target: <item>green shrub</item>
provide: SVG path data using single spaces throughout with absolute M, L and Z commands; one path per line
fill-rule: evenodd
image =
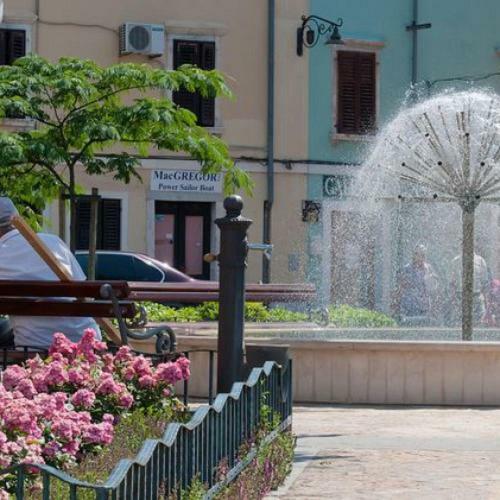
M 217 321 L 219 313 L 219 304 L 215 302 L 207 302 L 197 306 L 188 306 L 180 308 L 175 308 L 154 303 L 144 303 L 150 321 L 159 322 L 184 322 Z M 362 327 L 372 328 L 381 327 L 393 327 L 397 325 L 393 318 L 377 311 L 345 305 L 329 306 L 330 326 L 339 328 Z M 307 313 L 291 311 L 280 307 L 268 309 L 264 304 L 250 302 L 245 304 L 245 320 L 249 322 L 294 322 L 309 321 Z
M 172 307 L 154 303 L 144 303 L 149 320 L 155 322 L 187 322 L 214 321 L 218 320 L 219 312 L 219 304 L 216 302 L 207 302 L 197 306 L 188 306 L 176 309 Z M 307 320 L 307 314 L 303 313 L 290 311 L 283 308 L 277 308 L 269 309 L 261 303 L 245 303 L 245 320 L 251 322 L 294 322 Z
M 353 327 L 394 327 L 398 325 L 393 318 L 377 311 L 366 309 L 353 307 L 348 305 L 342 305 L 338 306 L 329 306 L 330 322 L 330 326 L 342 328 Z

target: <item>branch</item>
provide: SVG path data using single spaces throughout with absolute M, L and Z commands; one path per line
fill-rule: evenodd
M 109 93 L 101 95 L 99 98 L 92 100 L 86 103 L 71 110 L 62 121 L 61 124 L 64 125 L 68 118 L 79 111 L 89 106 L 90 106 L 119 93 L 128 91 L 133 90 L 144 89 L 144 86 L 133 86 L 129 87 L 121 88 Z
M 92 139 L 87 142 L 82 148 L 74 157 L 69 165 L 71 166 L 69 167 L 74 167 L 76 164 L 82 157 L 85 151 L 93 144 L 99 142 L 99 141 Z
M 67 189 L 69 189 L 69 184 L 65 182 L 63 178 L 51 164 L 38 160 L 36 163 L 46 168 L 51 172 L 61 185 Z

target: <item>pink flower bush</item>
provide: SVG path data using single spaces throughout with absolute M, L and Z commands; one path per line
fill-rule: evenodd
M 60 333 L 54 335 L 48 358 L 42 359 L 38 356 L 21 365 L 10 366 L 3 372 L 0 387 L 0 467 L 7 467 L 17 463 L 46 464 L 65 469 L 75 464 L 84 453 L 90 453 L 112 442 L 114 426 L 122 414 L 141 407 L 149 412 L 161 411 L 177 403 L 173 396 L 173 385 L 177 382 L 188 379 L 190 374 L 189 361 L 185 357 L 153 367 L 150 359 L 135 354 L 126 346 L 122 346 L 114 355 L 108 352 L 106 344 L 96 340 L 93 330 L 86 330 L 79 343 L 73 343 Z M 0 476 L 0 500 L 7 497 L 6 480 Z

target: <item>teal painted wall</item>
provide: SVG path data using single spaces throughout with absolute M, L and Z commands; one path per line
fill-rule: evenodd
M 500 71 L 500 57 L 494 49 L 500 49 L 500 0 L 483 0 L 476 2 L 469 0 L 419 0 L 418 23 L 432 23 L 432 27 L 418 32 L 418 57 L 417 80 L 422 82 L 467 75 L 478 76 Z M 405 29 L 413 20 L 413 0 L 310 0 L 310 13 L 333 20 L 342 17 L 345 23 L 341 30 L 342 37 L 383 42 L 385 46 L 379 50 L 379 106 L 378 127 L 383 127 L 400 109 L 409 94 L 412 63 L 412 34 Z M 333 124 L 332 109 L 332 88 L 333 54 L 330 46 L 324 46 L 324 38 L 313 49 L 308 49 L 310 70 L 309 79 L 309 159 L 347 164 L 358 164 L 362 162 L 369 144 L 362 142 L 330 141 Z M 323 273 L 322 256 L 313 251 L 314 243 L 322 240 L 323 228 L 320 222 L 309 225 L 309 279 L 320 287 Z M 319 200 L 323 198 L 322 185 L 323 175 L 308 175 L 308 199 Z M 439 83 L 432 86 L 432 94 L 448 88 L 470 88 L 471 84 L 456 81 L 451 83 Z M 500 93 L 500 75 L 472 84 L 477 87 L 488 87 Z M 333 165 L 327 169 L 334 175 L 338 169 Z
M 469 0 L 419 0 L 419 23 L 432 22 L 432 28 L 418 32 L 418 50 L 419 54 L 418 81 L 455 77 L 461 75 L 481 75 L 491 72 L 500 71 L 500 58 L 495 52 L 495 48 L 500 46 L 500 0 L 482 0 L 476 3 Z M 412 35 L 404 28 L 412 22 L 414 0 L 310 0 L 310 13 L 334 20 L 341 16 L 345 22 L 340 34 L 347 38 L 382 41 L 386 44 L 379 52 L 380 101 L 379 126 L 383 126 L 400 108 L 410 85 L 412 56 Z M 360 163 L 367 147 L 363 143 L 339 141 L 332 145 L 330 137 L 332 126 L 332 50 L 330 46 L 325 46 L 322 39 L 317 46 L 309 50 L 310 64 L 309 99 L 309 158 L 315 160 L 328 160 L 345 163 Z M 494 77 L 476 84 L 495 88 L 500 92 L 500 77 Z M 433 87 L 434 91 L 442 90 L 445 84 L 438 84 Z M 457 82 L 453 86 L 460 88 L 461 84 Z

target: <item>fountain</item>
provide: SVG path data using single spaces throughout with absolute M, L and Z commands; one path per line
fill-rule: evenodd
M 462 218 L 462 340 L 471 340 L 473 327 L 474 249 L 475 215 L 480 203 L 500 203 L 500 99 L 498 95 L 481 92 L 461 92 L 444 94 L 427 100 L 399 113 L 380 134 L 373 150 L 367 159 L 359 175 L 360 190 L 375 200 L 396 200 L 421 203 L 451 203 L 460 206 Z

